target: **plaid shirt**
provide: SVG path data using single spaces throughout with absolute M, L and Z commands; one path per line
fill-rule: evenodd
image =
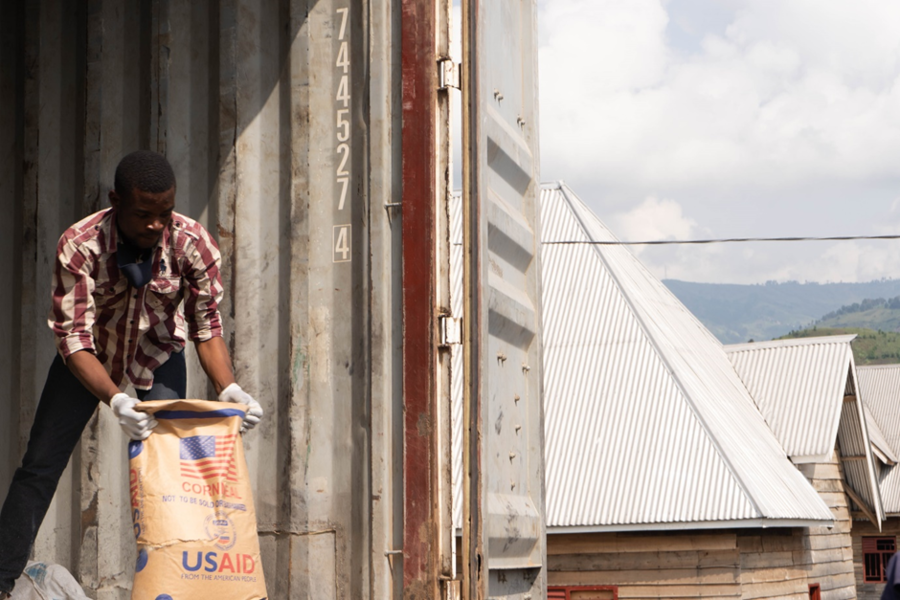
M 219 272 L 220 254 L 215 242 L 201 225 L 176 212 L 153 253 L 152 280 L 140 289 L 133 288 L 117 266 L 117 232 L 114 209 L 107 209 L 79 221 L 64 232 L 58 243 L 52 290 L 52 307 L 48 322 L 56 337 L 57 348 L 63 359 L 80 350 L 90 350 L 105 367 L 114 383 L 120 387 L 129 382 L 137 389 L 152 388 L 154 370 L 166 361 L 173 352 L 182 350 L 185 344 L 185 320 L 191 341 L 203 341 L 222 334 L 218 305 L 223 293 Z

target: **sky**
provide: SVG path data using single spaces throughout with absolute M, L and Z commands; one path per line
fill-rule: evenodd
M 544 181 L 564 180 L 622 240 L 795 236 L 872 235 L 900 233 L 900 2 L 889 0 L 538 0 L 541 176 Z M 659 277 L 714 283 L 759 283 L 767 281 L 862 281 L 900 277 L 900 242 L 878 241 L 731 244 L 711 246 L 635 247 L 634 252 Z

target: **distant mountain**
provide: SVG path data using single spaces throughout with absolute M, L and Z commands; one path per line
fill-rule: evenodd
M 697 283 L 674 280 L 663 280 L 669 288 L 723 343 L 739 343 L 753 339 L 759 341 L 773 339 L 813 325 L 816 321 L 829 313 L 838 312 L 841 308 L 870 299 L 895 298 L 900 295 L 900 280 L 887 279 L 865 283 L 832 283 L 824 284 L 791 282 L 748 285 Z M 900 327 L 900 322 L 896 327 L 881 328 L 887 331 Z
M 888 331 L 876 331 L 864 328 L 826 328 L 815 326 L 811 328 L 792 332 L 781 339 L 850 334 L 857 334 L 857 338 L 850 342 L 856 365 L 879 364 L 892 364 L 900 362 L 900 333 Z

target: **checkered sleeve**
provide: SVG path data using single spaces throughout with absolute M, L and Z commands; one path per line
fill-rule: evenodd
M 223 288 L 219 272 L 221 259 L 219 250 L 214 240 L 203 227 L 198 226 L 194 232 L 193 241 L 186 249 L 187 265 L 184 274 L 185 295 L 184 312 L 188 327 L 189 338 L 193 341 L 205 341 L 214 337 L 222 336 L 221 319 L 218 306 L 223 296 Z
M 92 331 L 95 315 L 93 295 L 95 282 L 91 275 L 92 263 L 71 240 L 64 238 L 58 243 L 55 265 L 52 278 L 52 306 L 48 323 L 55 335 L 55 340 L 58 351 L 64 360 L 74 353 L 81 350 L 95 351 L 94 338 Z

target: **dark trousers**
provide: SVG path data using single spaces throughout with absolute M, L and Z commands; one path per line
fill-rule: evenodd
M 0 592 L 11 591 L 15 581 L 22 573 L 28 561 L 34 541 L 57 487 L 58 482 L 85 427 L 99 404 L 99 400 L 85 388 L 57 355 L 51 365 L 35 415 L 22 465 L 15 473 L 0 515 Z M 175 353 L 154 372 L 154 383 L 151 390 L 137 390 L 140 400 L 171 399 L 184 399 L 186 391 L 186 366 L 183 352 Z

